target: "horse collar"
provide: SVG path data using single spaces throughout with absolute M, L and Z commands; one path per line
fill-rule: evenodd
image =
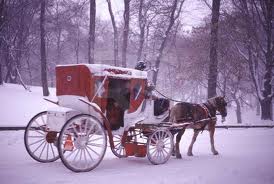
M 212 104 L 208 103 L 203 103 L 203 104 L 209 112 L 209 117 L 212 118 L 210 117 L 215 117 L 215 114 L 216 110 L 214 106 Z
M 209 118 L 211 118 L 212 117 L 210 111 L 210 110 L 207 105 L 203 103 L 202 105 L 201 103 L 201 106 L 204 110 Z

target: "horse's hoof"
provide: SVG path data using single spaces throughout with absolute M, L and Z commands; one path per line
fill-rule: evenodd
M 176 154 L 176 158 L 178 159 L 182 159 L 182 158 L 181 154 Z
M 215 152 L 214 150 L 213 155 L 219 155 L 219 154 L 216 150 Z
M 186 154 L 189 156 L 193 156 L 193 153 L 189 152 Z

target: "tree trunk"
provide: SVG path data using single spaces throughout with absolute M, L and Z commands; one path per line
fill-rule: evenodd
M 96 13 L 96 0 L 90 0 L 90 19 L 89 32 L 88 49 L 88 63 L 93 64 L 94 62 L 94 53 L 95 49 L 94 51 L 95 45 L 95 29 Z
M 271 98 L 265 98 L 265 99 L 261 101 L 261 119 L 264 120 L 273 120 L 273 116 L 272 111 L 273 111 L 272 102 Z
M 0 63 L 0 85 L 4 84 L 3 83 L 2 72 L 2 63 Z
M 236 105 L 236 112 L 237 122 L 238 124 L 242 124 L 241 109 L 241 105 L 238 99 L 235 99 Z
M 59 17 L 60 16 L 59 13 L 59 3 L 57 0 L 56 4 L 57 2 L 56 7 L 57 5 L 56 10 L 56 20 L 57 36 L 57 44 L 56 42 L 57 48 L 56 63 L 56 65 L 60 64 L 61 50 L 61 38 L 62 30 L 60 26 Z
M 178 0 L 174 0 L 174 2 L 172 6 L 170 18 L 168 27 L 166 31 L 162 42 L 161 43 L 160 48 L 159 48 L 157 56 L 155 65 L 156 69 L 153 76 L 153 84 L 156 86 L 157 79 L 159 70 L 160 62 L 162 58 L 162 56 L 167 40 L 167 39 L 172 28 L 174 24 L 176 19 L 178 18 L 181 11 L 182 6 L 184 1 L 181 1 L 181 3 L 178 11 L 176 15 L 175 14 L 177 8 Z
M 261 109 L 259 100 L 256 100 L 256 115 L 259 116 L 261 112 Z
M 124 22 L 123 37 L 122 54 L 122 67 L 126 67 L 127 65 L 127 51 L 128 39 L 129 27 L 129 23 L 130 15 L 129 17 L 130 9 L 130 0 L 124 0 L 124 16 L 123 14 Z
M 56 63 L 57 65 L 60 64 L 60 59 L 61 61 L 60 57 L 61 59 L 61 45 L 60 47 L 61 43 L 61 32 L 62 32 L 61 28 L 58 28 L 57 43 L 57 52 Z
M 220 4 L 220 0 L 213 0 L 212 3 L 212 13 L 211 26 L 210 45 L 210 62 L 209 66 L 208 83 L 208 99 L 217 95 L 216 91 L 217 83 L 217 74 L 218 76 L 217 69 L 218 63 L 217 56 L 217 52 L 218 34 L 218 30 L 219 14 Z
M 0 33 L 1 31 L 2 24 L 4 20 L 3 14 L 5 1 L 4 0 L 0 0 Z M 3 83 L 3 79 L 2 68 L 2 60 L 0 63 L 0 85 L 4 84 Z M 0 49 L 2 44 L 2 39 L 0 39 Z M 2 48 L 0 51 L 0 57 L 1 55 Z
M 265 69 L 266 67 L 265 72 L 262 92 L 263 98 L 261 101 L 262 110 L 261 119 L 266 120 L 273 120 L 272 111 L 272 100 L 273 96 L 272 91 L 272 84 L 273 72 L 272 72 L 274 61 L 273 57 L 273 53 L 274 45 L 272 32 L 273 30 L 272 24 L 273 12 L 274 8 L 273 7 L 273 1 L 269 0 L 261 2 L 261 4 L 265 3 L 266 11 L 265 9 L 265 13 L 266 27 L 265 25 L 267 51 L 265 53 L 266 62 Z
M 107 0 L 109 13 L 111 17 L 111 20 L 114 33 L 114 44 L 113 42 L 114 46 L 114 65 L 117 66 L 118 66 L 118 33 L 116 24 L 114 16 L 112 9 L 111 2 L 111 0 Z
M 41 6 L 40 23 L 40 30 L 41 46 L 40 50 L 41 54 L 41 79 L 43 91 L 43 96 L 49 96 L 48 84 L 47 77 L 47 70 L 46 53 L 46 44 L 45 35 L 46 37 L 45 28 L 45 14 L 46 4 L 46 0 L 41 0 Z
M 76 63 L 79 64 L 79 54 L 80 40 L 79 41 L 80 37 L 79 39 L 80 34 L 79 36 L 80 32 L 79 34 L 80 29 L 79 31 L 79 26 L 78 24 L 77 33 L 77 41 L 75 50 L 76 58 Z
M 140 0 L 139 9 L 139 16 L 138 14 L 139 24 L 140 33 L 139 38 L 139 45 L 137 53 L 137 62 L 141 60 L 144 43 L 145 31 L 145 24 L 146 26 L 145 19 L 143 13 L 143 8 L 144 0 Z

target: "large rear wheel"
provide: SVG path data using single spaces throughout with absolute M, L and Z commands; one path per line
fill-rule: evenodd
M 90 115 L 84 114 L 79 115 L 75 116 L 66 122 L 61 131 L 58 142 L 58 149 L 60 157 L 64 165 L 69 169 L 75 172 L 85 172 L 90 171 L 97 167 L 104 157 L 107 146 L 107 137 L 103 126 L 101 122 L 96 118 Z
M 34 116 L 29 122 L 26 128 L 24 135 L 24 141 L 25 147 L 30 156 L 35 160 L 39 162 L 47 163 L 48 162 L 52 162 L 58 159 L 59 157 L 58 150 L 56 146 L 58 134 L 58 132 L 48 131 L 46 126 L 47 116 L 47 112 L 45 111 Z

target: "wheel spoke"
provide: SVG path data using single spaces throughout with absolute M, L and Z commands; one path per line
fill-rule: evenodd
M 155 145 L 156 143 L 158 140 L 157 140 L 152 137 L 152 139 L 151 139 L 154 143 Z
M 38 143 L 42 141 L 44 141 L 44 139 L 40 139 L 40 140 L 34 142 L 28 145 L 31 146 Z
M 103 137 L 99 137 L 88 141 L 88 143 L 99 140 L 103 139 Z
M 50 144 L 51 149 L 53 156 L 54 158 L 55 156 L 55 155 L 52 144 Z
M 27 136 L 30 138 L 44 138 L 44 136 Z
M 78 150 L 76 149 L 73 150 L 67 155 L 64 157 L 67 159 L 76 151 Z
M 40 159 L 42 155 L 42 153 L 43 153 L 47 143 L 45 142 L 43 143 L 45 143 L 39 156 Z
M 76 158 L 78 155 L 80 151 L 80 149 L 76 149 L 78 150 L 75 156 L 74 157 L 73 161 L 71 162 L 74 163 L 76 159 Z
M 155 152 L 157 152 L 157 149 L 156 149 L 150 154 L 153 155 L 154 155 Z
M 87 148 L 97 155 L 98 156 L 100 156 L 99 153 L 98 153 L 91 148 L 87 145 Z
M 92 143 L 88 143 L 88 145 L 98 147 L 102 147 L 104 145 L 100 144 Z
M 86 149 L 84 149 L 83 152 L 84 152 L 84 156 L 85 168 L 89 168 L 88 167 L 89 162 L 86 155 Z
M 47 144 L 47 151 L 46 158 L 48 161 L 48 158 L 49 154 L 48 156 L 49 150 L 49 144 Z
M 95 125 L 93 124 L 92 124 L 88 131 L 87 136 L 89 136 L 91 132 L 91 131 Z M 95 134 L 93 134 L 88 138 L 90 138 Z
M 46 125 L 44 118 L 44 116 L 41 116 L 42 122 L 43 120 L 43 125 Z
M 167 154 L 169 154 L 164 147 L 163 151 Z

